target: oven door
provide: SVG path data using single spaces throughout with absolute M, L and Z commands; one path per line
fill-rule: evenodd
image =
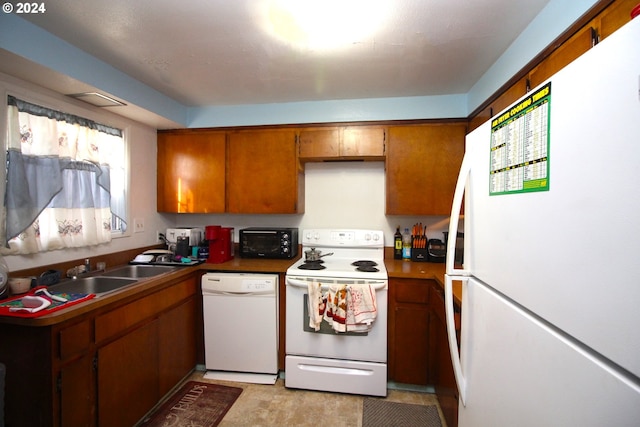
M 286 277 L 286 354 L 335 359 L 387 363 L 387 280 L 360 280 L 302 277 Z M 354 284 L 366 283 L 372 285 L 376 291 L 377 316 L 371 329 L 365 333 L 337 333 L 324 326 L 318 332 L 308 327 L 309 321 L 307 303 L 309 281 L 322 284 L 323 291 L 331 284 Z

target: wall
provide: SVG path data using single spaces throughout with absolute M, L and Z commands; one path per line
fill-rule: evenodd
M 234 227 L 238 229 L 249 226 L 283 226 L 304 228 L 367 228 L 384 230 L 386 246 L 391 245 L 396 226 L 409 227 L 417 221 L 429 226 L 430 237 L 442 238 L 441 232 L 447 228 L 447 217 L 410 217 L 385 215 L 385 189 L 384 162 L 349 162 L 307 163 L 305 169 L 305 213 L 294 215 L 252 215 L 222 214 L 218 215 L 160 214 L 156 212 L 156 131 L 150 127 L 125 119 L 106 110 L 93 107 L 20 80 L 0 73 L 0 92 L 91 119 L 125 129 L 128 137 L 131 175 L 130 194 L 130 230 L 133 229 L 133 218 L 144 220 L 144 232 L 134 233 L 115 239 L 111 243 L 88 248 L 59 250 L 39 254 L 5 257 L 11 271 L 87 257 L 92 258 L 100 255 L 154 244 L 157 231 L 164 231 L 167 227 L 202 226 L 217 224 Z M 6 105 L 0 105 L 0 117 L 4 117 Z
M 597 0 L 551 0 L 530 25 L 526 28 L 522 32 L 504 53 L 475 84 L 468 93 L 468 114 L 470 114 L 535 57 L 538 53 L 542 51 L 576 21 L 597 3 Z
M 131 233 L 127 236 L 115 239 L 108 244 L 85 248 L 60 250 L 37 254 L 21 256 L 4 256 L 11 271 L 29 268 L 39 265 L 47 265 L 80 258 L 95 257 L 101 254 L 110 253 L 155 244 L 155 230 L 166 228 L 170 223 L 156 211 L 156 130 L 124 118 L 104 110 L 71 99 L 39 87 L 0 73 L 0 92 L 5 100 L 7 94 L 35 103 L 81 116 L 103 123 L 124 129 L 129 144 L 129 160 L 131 172 L 130 197 L 129 205 L 130 219 L 137 218 L 144 219 L 145 231 L 140 233 Z M 6 102 L 0 103 L 0 117 L 6 117 Z M 6 134 L 4 130 L 5 121 L 0 119 L 0 134 L 4 140 Z M 129 223 L 129 229 L 134 228 Z
M 448 225 L 447 217 L 429 217 L 385 216 L 385 187 L 384 162 L 329 162 L 327 163 L 307 163 L 305 169 L 305 213 L 293 215 L 238 215 L 232 214 L 210 215 L 201 215 L 179 214 L 173 215 L 176 225 L 181 227 L 215 225 L 231 226 L 236 228 L 235 240 L 238 241 L 238 229 L 250 226 L 279 226 L 298 227 L 301 231 L 306 228 L 358 228 L 383 230 L 385 234 L 385 245 L 391 247 L 396 226 L 411 227 L 414 223 L 421 222 L 428 226 L 428 237 L 444 239 L 442 233 Z
M 569 26 L 594 5 L 598 0 L 551 0 L 543 10 L 468 93 L 434 96 L 311 102 L 193 108 L 182 105 L 114 68 L 13 14 L 0 14 L 0 47 L 70 77 L 89 84 L 110 94 L 188 127 L 209 127 L 272 124 L 415 119 L 467 117 L 474 109 L 496 91 Z

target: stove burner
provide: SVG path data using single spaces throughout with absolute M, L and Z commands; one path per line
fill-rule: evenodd
M 323 260 L 318 260 L 320 261 L 305 262 L 299 266 L 298 265 L 298 269 L 307 270 L 321 270 L 326 268 L 323 264 L 322 266 Z
M 378 265 L 377 262 L 370 260 L 360 260 L 352 263 L 351 265 L 359 267 L 374 267 Z
M 363 266 L 359 266 L 355 269 L 358 271 L 365 272 L 378 272 L 379 270 L 379 269 L 371 265 L 361 265 Z

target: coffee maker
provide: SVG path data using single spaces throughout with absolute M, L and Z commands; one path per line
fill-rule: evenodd
M 208 242 L 209 248 L 209 255 L 206 263 L 214 263 L 214 264 L 226 262 L 234 258 L 234 227 L 222 227 L 218 225 L 205 226 L 205 237 Z

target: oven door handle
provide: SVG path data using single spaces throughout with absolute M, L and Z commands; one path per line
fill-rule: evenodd
M 292 279 L 288 277 L 286 279 L 286 285 L 288 285 L 302 288 L 306 289 L 308 288 L 308 284 L 306 281 L 293 279 Z
M 307 289 L 309 282 L 304 280 L 299 280 L 287 277 L 286 278 L 286 285 Z M 386 281 L 370 281 L 364 284 L 372 285 L 373 289 L 378 290 L 384 289 L 388 286 Z

